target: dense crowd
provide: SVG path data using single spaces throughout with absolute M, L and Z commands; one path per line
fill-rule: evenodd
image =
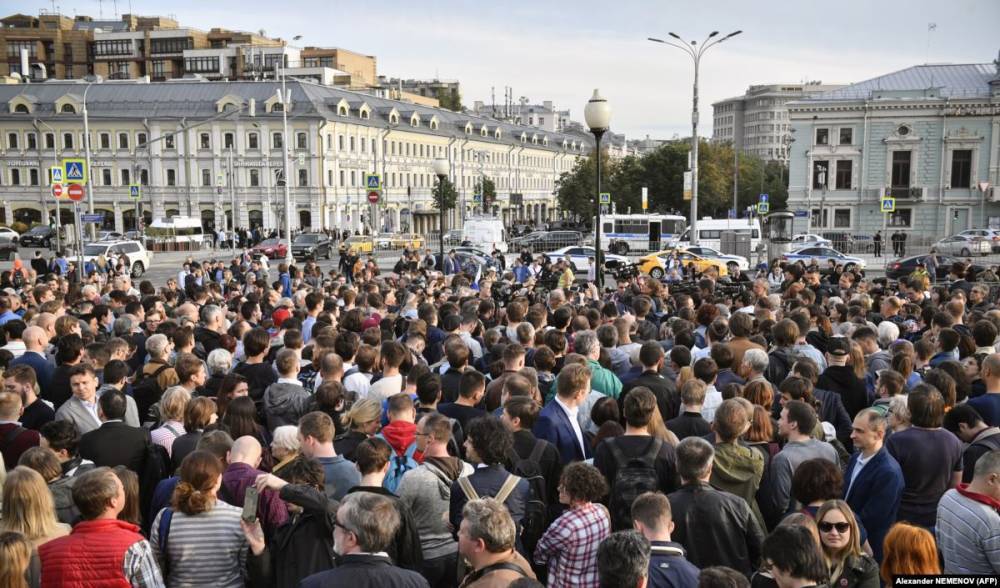
M 755 279 L 740 275 L 664 281 L 623 273 L 603 290 L 564 260 L 494 257 L 486 267 L 406 251 L 390 272 L 345 250 L 337 267 L 326 273 L 309 260 L 300 268 L 239 256 L 224 261 L 188 262 L 162 286 L 91 267 L 81 283 L 63 260 L 41 260 L 0 275 L 0 481 L 0 586 L 338 587 L 800 587 L 876 588 L 906 574 L 1000 574 L 1000 312 L 994 287 L 956 265 L 949 281 L 935 283 L 921 270 L 895 283 L 799 261 Z

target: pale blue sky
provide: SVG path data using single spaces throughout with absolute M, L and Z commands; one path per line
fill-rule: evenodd
M 668 30 L 700 40 L 711 31 L 744 30 L 743 34 L 709 51 L 701 63 L 701 135 L 711 134 L 711 102 L 742 93 L 751 84 L 821 80 L 826 83 L 851 83 L 923 62 L 984 63 L 996 59 L 1000 41 L 995 32 L 1000 19 L 1000 0 L 841 0 L 834 2 L 775 0 L 619 1 L 509 0 L 491 3 L 457 0 L 400 1 L 232 0 L 117 1 L 117 11 L 141 14 L 172 14 L 183 24 L 206 30 L 214 26 L 253 31 L 264 29 L 268 35 L 288 38 L 303 34 L 302 45 L 337 46 L 377 56 L 381 75 L 460 80 L 465 105 L 490 100 L 490 86 L 496 86 L 499 100 L 506 85 L 535 102 L 552 99 L 559 108 L 569 108 L 574 119 L 581 120 L 583 107 L 594 88 L 599 88 L 613 106 L 612 129 L 636 138 L 649 134 L 659 139 L 690 132 L 692 62 L 682 51 L 646 41 L 647 37 L 666 37 Z M 98 15 L 98 0 L 55 0 L 61 13 Z M 33 12 L 52 5 L 1 0 L 2 13 Z M 104 18 L 113 17 L 115 3 L 103 0 Z M 937 23 L 928 49 L 927 23 Z

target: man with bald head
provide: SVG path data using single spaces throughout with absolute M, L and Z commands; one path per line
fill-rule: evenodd
M 192 326 L 198 324 L 198 308 L 193 304 L 189 302 L 183 304 L 176 308 L 175 313 L 175 317 L 179 319 L 186 319 Z
M 222 476 L 222 484 L 217 496 L 232 505 L 242 508 L 247 487 L 253 486 L 257 477 L 266 473 L 258 469 L 262 458 L 262 446 L 256 438 L 251 436 L 242 436 L 235 440 L 229 454 L 228 460 L 229 464 Z M 276 491 L 265 489 L 260 495 L 257 514 L 266 533 L 271 533 L 288 519 L 288 509 Z
M 48 392 L 52 378 L 54 366 L 46 356 L 49 338 L 44 329 L 38 326 L 29 326 L 22 332 L 22 339 L 26 349 L 23 355 L 11 361 L 11 366 L 20 365 L 26 365 L 34 369 L 41 393 L 44 398 Z
M 34 321 L 34 325 L 40 327 L 44 332 L 46 336 L 46 345 L 56 336 L 55 327 L 56 317 L 54 314 L 47 312 L 42 312 L 35 317 Z

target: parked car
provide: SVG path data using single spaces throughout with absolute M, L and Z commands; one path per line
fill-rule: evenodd
M 120 258 L 124 255 L 128 261 L 130 274 L 134 278 L 141 277 L 151 264 L 153 254 L 147 250 L 143 244 L 137 241 L 100 241 L 84 245 L 83 256 L 85 262 L 93 260 L 100 256 L 104 256 L 108 261 L 112 257 Z
M 323 257 L 328 260 L 332 258 L 332 243 L 328 236 L 322 233 L 302 233 L 295 237 L 292 242 L 292 252 L 293 258 L 300 259 L 308 257 L 315 259 Z
M 685 268 L 693 263 L 697 272 L 702 272 L 715 267 L 720 277 L 728 275 L 728 270 L 724 261 L 706 258 L 682 249 L 668 249 L 641 257 L 636 261 L 641 272 L 649 275 L 656 280 L 666 276 L 667 263 L 672 254 L 676 253 L 680 262 Z
M 886 268 L 886 278 L 897 280 L 909 275 L 916 270 L 917 263 L 924 263 L 926 268 L 927 262 L 928 254 L 921 254 L 904 258 L 888 264 Z M 949 271 L 953 264 L 962 261 L 952 256 L 939 254 L 937 257 L 938 263 L 936 270 L 936 280 L 946 279 Z M 985 270 L 987 268 L 973 263 L 971 267 L 977 273 Z
M 968 236 L 981 237 L 990 241 L 992 246 L 992 252 L 996 253 L 1000 252 L 1000 230 L 996 229 L 970 229 L 957 234 L 961 236 Z
M 424 239 L 419 235 L 411 233 L 403 233 L 405 234 L 387 235 L 378 236 L 376 244 L 379 249 L 420 249 L 424 247 Z
M 10 243 L 17 244 L 20 236 L 20 234 L 8 227 L 0 227 L 0 243 Z
M 23 247 L 35 247 L 50 248 L 52 243 L 55 239 L 55 230 L 45 225 L 39 225 L 32 228 L 28 231 L 22 234 L 19 239 L 19 244 Z
M 541 231 L 535 232 L 513 241 L 511 245 L 514 251 L 519 251 L 526 246 L 531 253 L 540 253 L 562 247 L 578 245 L 581 244 L 583 238 L 581 232 L 575 231 L 555 230 L 557 231 Z
M 864 269 L 865 265 L 864 260 L 858 257 L 850 256 L 844 254 L 830 247 L 810 246 L 782 255 L 782 260 L 793 262 L 801 260 L 807 263 L 815 259 L 822 267 L 832 260 L 837 264 L 843 266 L 845 270 L 860 269 Z
M 574 267 L 574 271 L 586 273 L 589 263 L 589 258 L 595 257 L 595 251 L 593 247 L 581 246 L 569 246 L 552 251 L 545 254 L 553 264 L 568 256 Z M 605 267 L 615 267 L 629 263 L 628 257 L 607 253 L 602 253 Z
M 265 256 L 271 259 L 283 259 L 287 257 L 287 246 L 284 240 L 276 238 L 264 239 L 252 249 L 252 253 L 257 253 Z
M 118 232 L 104 230 L 106 231 L 98 231 L 98 241 L 117 241 L 123 239 L 123 234 Z
M 793 246 L 798 245 L 807 246 L 823 246 L 828 247 L 832 246 L 832 242 L 828 239 L 816 234 L 810 234 L 798 234 L 793 236 L 792 239 Z
M 731 269 L 737 267 L 742 270 L 749 270 L 749 262 L 747 258 L 741 256 L 729 254 L 724 254 L 712 248 L 700 246 L 691 246 L 684 248 L 688 251 L 706 258 L 715 259 L 726 262 L 727 268 Z
M 354 249 L 355 253 L 360 254 L 372 253 L 374 246 L 374 241 L 369 237 L 361 235 L 356 235 L 348 238 L 343 244 L 346 250 Z
M 460 245 L 463 241 L 463 229 L 453 229 L 446 232 L 444 238 L 444 245 Z
M 989 255 L 992 251 L 992 242 L 981 236 L 966 235 L 959 234 L 946 237 L 934 243 L 932 246 L 938 253 L 956 255 L 963 257 L 969 257 L 977 255 Z

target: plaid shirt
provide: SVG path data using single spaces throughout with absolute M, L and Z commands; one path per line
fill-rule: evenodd
M 534 555 L 535 564 L 548 565 L 549 573 L 548 588 L 596 588 L 599 584 L 597 565 L 597 553 L 599 544 L 610 535 L 610 517 L 604 505 L 589 503 L 581 507 L 568 510 L 554 521 L 537 544 Z
M 126 578 L 134 588 L 162 588 L 165 584 L 150 543 L 146 540 L 135 542 L 127 551 L 124 558 L 123 572 Z

